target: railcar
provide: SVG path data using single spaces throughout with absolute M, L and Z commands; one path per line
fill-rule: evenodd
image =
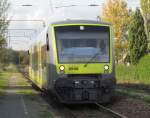
M 32 82 L 42 90 L 50 91 L 55 94 L 62 103 L 94 103 L 96 102 L 101 103 L 105 103 L 110 101 L 116 84 L 115 72 L 114 51 L 114 46 L 113 29 L 111 24 L 97 21 L 87 20 L 65 20 L 63 21 L 51 22 L 48 27 L 46 27 L 44 31 L 39 35 L 36 41 L 32 43 L 31 47 L 29 51 L 30 59 L 29 74 Z

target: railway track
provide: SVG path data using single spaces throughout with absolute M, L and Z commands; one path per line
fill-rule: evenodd
M 127 117 L 123 115 L 112 110 L 104 106 L 97 103 L 94 104 L 98 106 L 98 110 L 102 111 L 109 114 L 114 118 L 127 118 Z
M 66 106 L 57 102 L 53 99 L 53 97 L 48 95 L 47 97 L 43 97 L 54 109 L 58 109 L 58 111 L 64 112 L 62 118 L 82 118 L 80 117 L 89 118 L 100 118 L 98 117 L 104 118 L 102 117 L 107 118 L 128 118 L 124 116 L 119 113 L 116 112 L 104 106 L 97 103 L 93 104 L 95 105 L 95 108 L 91 108 L 87 106 L 86 108 L 83 107 L 79 105 L 78 107 L 77 110 L 74 110 L 69 107 Z M 27 79 L 29 79 L 28 73 L 21 70 L 20 71 L 24 76 Z M 79 108 L 81 107 L 81 109 L 78 109 Z M 64 116 L 66 117 L 63 117 Z
M 73 118 L 126 118 L 128 117 L 124 116 L 123 115 L 108 108 L 104 106 L 97 103 L 96 103 L 92 105 L 85 105 L 85 108 L 84 105 L 78 105 L 76 109 L 75 107 L 77 106 L 72 106 L 72 108 L 68 108 L 67 106 L 68 111 L 76 117 Z

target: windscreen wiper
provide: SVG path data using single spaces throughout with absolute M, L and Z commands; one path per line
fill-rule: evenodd
M 91 63 L 92 60 L 96 58 L 99 54 L 100 53 L 96 53 L 93 57 L 91 57 L 89 61 L 83 66 L 86 67 L 87 67 L 89 63 Z

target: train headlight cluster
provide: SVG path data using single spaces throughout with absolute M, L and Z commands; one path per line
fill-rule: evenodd
M 105 65 L 104 68 L 104 70 L 109 70 L 109 66 L 107 65 Z
M 62 65 L 58 68 L 62 71 L 66 70 L 64 69 L 66 68 Z
M 84 26 L 80 26 L 80 30 L 84 30 L 86 28 Z

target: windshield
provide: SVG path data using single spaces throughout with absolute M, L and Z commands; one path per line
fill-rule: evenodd
M 59 63 L 85 63 L 90 61 L 90 63 L 96 63 L 109 62 L 109 58 L 110 40 L 110 32 L 109 27 L 103 26 L 64 26 L 66 27 L 62 26 L 61 27 L 57 27 L 55 28 L 56 36 L 57 49 L 58 59 Z M 92 59 L 94 55 L 96 55 L 95 58 L 91 60 L 91 57 Z

